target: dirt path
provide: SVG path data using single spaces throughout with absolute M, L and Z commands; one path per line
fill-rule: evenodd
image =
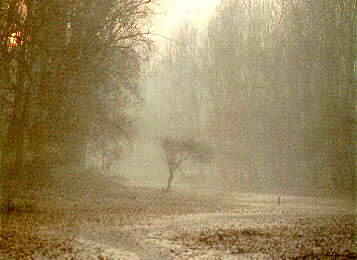
M 133 231 L 122 229 L 106 229 L 102 228 L 101 230 L 93 232 L 93 230 L 89 230 L 86 232 L 81 232 L 78 236 L 78 240 L 87 245 L 93 247 L 93 246 L 100 247 L 102 251 L 101 256 L 105 259 L 141 259 L 146 260 L 159 259 L 157 260 L 166 259 L 170 259 L 168 255 L 158 249 L 153 247 L 148 243 L 139 238 L 136 233 L 138 231 Z
M 189 214 L 186 215 L 159 217 L 142 224 L 135 225 L 122 228 L 108 227 L 95 228 L 83 230 L 76 235 L 78 242 L 85 247 L 95 249 L 95 253 L 99 256 L 110 259 L 141 259 L 145 260 L 178 259 L 194 258 L 199 257 L 199 259 L 230 259 L 229 255 L 223 252 L 209 252 L 209 250 L 203 254 L 198 255 L 197 252 L 190 251 L 171 242 L 171 238 L 183 231 L 193 233 L 208 227 L 224 228 L 228 227 L 232 228 L 233 222 L 236 227 L 241 223 L 250 226 L 255 222 L 264 220 L 265 222 L 270 220 L 269 215 L 249 214 L 240 215 L 236 214 Z M 243 259 L 251 259 L 257 256 L 260 259 L 271 259 L 263 254 L 250 254 L 249 258 L 240 258 Z M 87 252 L 86 257 L 90 254 Z M 235 257 L 234 259 L 240 259 Z

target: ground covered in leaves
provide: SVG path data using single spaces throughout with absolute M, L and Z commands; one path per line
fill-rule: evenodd
M 296 197 L 281 197 L 281 206 L 277 202 L 277 196 L 199 191 L 175 191 L 164 193 L 157 188 L 121 188 L 107 196 L 86 195 L 68 197 L 44 196 L 32 203 L 33 207 L 24 207 L 22 198 L 17 199 L 18 208 L 8 215 L 1 214 L 0 251 L 0 259 L 355 259 L 355 209 L 353 201 L 341 198 Z
M 227 228 L 204 229 L 198 232 L 189 232 L 185 231 L 181 232 L 176 236 L 170 239 L 178 242 L 193 250 L 211 250 L 224 251 L 228 254 L 233 255 L 246 255 L 259 253 L 263 255 L 269 256 L 274 259 L 355 259 L 354 248 L 354 232 L 355 224 L 353 215 L 345 215 L 341 216 L 327 216 L 298 218 L 285 225 L 273 225 L 263 226 L 259 228 L 238 228 L 234 226 Z

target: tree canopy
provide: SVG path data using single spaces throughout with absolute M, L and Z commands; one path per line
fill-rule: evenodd
M 168 186 L 167 184 L 166 192 L 170 189 L 175 170 L 180 169 L 181 164 L 187 159 L 190 158 L 199 162 L 204 163 L 209 161 L 212 156 L 212 152 L 209 146 L 200 142 L 195 141 L 189 138 L 180 140 L 181 139 L 176 139 L 167 137 L 160 140 L 160 146 L 164 149 L 165 155 L 165 160 L 167 164 L 169 171 Z
M 113 150 L 113 142 L 117 143 L 115 150 L 122 146 L 130 136 L 133 124 L 127 111 L 139 101 L 138 88 L 138 80 L 142 50 L 148 47 L 149 41 L 145 36 L 147 29 L 150 25 L 151 1 L 141 0 L 61 1 L 3 0 L 0 4 L 1 43 L 0 56 L 0 120 L 1 130 L 0 134 L 1 148 L 0 153 L 2 188 L 5 195 L 10 200 L 19 184 L 14 184 L 33 177 L 59 166 L 83 165 L 85 161 L 84 156 L 88 150 Z

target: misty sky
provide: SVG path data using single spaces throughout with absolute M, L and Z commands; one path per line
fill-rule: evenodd
M 186 17 L 193 19 L 197 22 L 197 27 L 201 28 L 205 25 L 210 15 L 214 12 L 215 8 L 220 2 L 220 0 L 172 0 L 167 6 L 167 11 L 165 16 L 155 25 L 160 29 L 160 34 L 167 37 L 170 36 L 170 32 L 177 27 L 178 27 L 181 22 L 183 22 Z

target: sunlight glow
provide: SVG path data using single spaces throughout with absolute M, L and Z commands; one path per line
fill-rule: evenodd
M 198 21 L 202 20 L 206 20 L 214 9 L 220 2 L 220 0 L 177 0 L 172 3 L 172 10 L 171 14 L 173 19 L 175 22 L 182 21 L 187 16 L 195 16 Z
M 21 32 L 14 32 L 14 34 L 13 32 L 9 38 L 9 43 L 10 47 L 17 46 L 19 45 L 18 40 L 18 39 L 21 35 Z M 21 41 L 20 44 L 21 46 L 23 43 L 23 41 Z
M 204 30 L 207 22 L 210 16 L 214 12 L 216 5 L 217 7 L 222 0 L 172 0 L 169 5 L 168 8 L 167 16 L 160 22 L 159 27 L 160 32 L 165 36 L 169 37 L 172 31 L 173 31 L 187 18 L 192 22 L 200 29 Z

